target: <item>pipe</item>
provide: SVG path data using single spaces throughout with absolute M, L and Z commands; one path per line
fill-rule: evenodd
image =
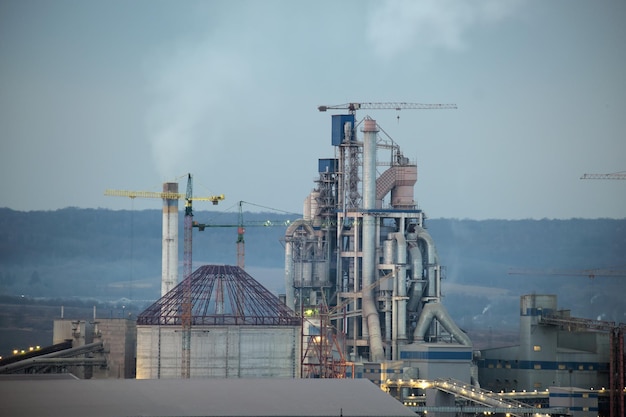
M 54 358 L 65 358 L 79 355 L 90 352 L 95 352 L 103 349 L 103 342 L 95 342 L 93 343 L 84 345 L 63 350 L 49 353 L 26 359 L 7 365 L 0 367 L 0 374 L 5 373 L 9 373 L 39 363 L 43 363 Z
M 407 293 L 406 288 L 406 274 L 407 252 L 407 247 L 406 240 L 402 232 L 389 234 L 396 240 L 397 248 L 396 252 L 397 256 L 396 264 L 397 264 L 396 284 L 397 292 L 397 324 L 398 328 L 397 339 L 400 344 L 406 343 L 407 337 L 406 329 L 407 305 L 406 297 Z
M 432 322 L 435 318 L 447 332 L 451 334 L 454 339 L 459 343 L 466 346 L 472 346 L 471 340 L 469 338 L 454 322 L 442 304 L 434 302 L 425 304 L 413 334 L 413 339 L 417 341 L 422 341 Z
M 413 283 L 411 288 L 411 292 L 407 306 L 408 311 L 414 312 L 418 310 L 423 290 L 423 284 L 421 281 L 423 278 L 423 260 L 420 247 L 416 244 L 409 247 L 409 254 L 411 261 Z
M 294 291 L 295 272 L 293 268 L 293 242 L 299 236 L 295 236 L 298 229 L 303 228 L 308 238 L 314 236 L 314 231 L 308 220 L 300 219 L 291 223 L 288 227 L 285 233 L 285 287 L 286 297 L 285 304 L 294 311 L 295 307 L 295 289 Z
M 178 199 L 173 199 L 163 198 L 163 205 L 162 234 L 162 276 L 161 297 L 165 296 L 177 283 L 178 279 Z M 163 183 L 163 193 L 178 193 L 178 183 Z
M 293 244 L 292 240 L 286 239 L 285 243 L 285 302 L 286 306 L 292 310 L 295 310 L 295 293 L 294 286 L 293 263 Z
M 425 243 L 426 247 L 426 252 L 427 280 L 428 280 L 426 289 L 428 297 L 439 297 L 439 291 L 437 283 L 436 271 L 439 261 L 434 242 L 428 232 L 420 226 L 416 226 L 415 231 L 419 242 L 420 238 Z
M 365 119 L 363 130 L 364 134 L 363 157 L 363 204 L 364 208 L 362 229 L 363 233 L 362 256 L 362 287 L 365 288 L 371 285 L 374 281 L 376 274 L 376 217 L 370 212 L 376 208 L 376 137 L 378 131 L 375 120 Z M 381 362 L 385 360 L 378 312 L 376 307 L 373 287 L 368 290 L 363 291 L 362 305 L 364 318 L 367 322 L 367 332 L 369 340 L 370 360 L 374 362 Z

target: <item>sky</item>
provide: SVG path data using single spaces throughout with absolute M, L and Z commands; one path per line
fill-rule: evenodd
M 626 2 L 619 0 L 472 0 L 221 1 L 164 0 L 102 1 L 64 0 L 0 0 L 0 174 L 3 178 L 0 206 L 23 211 L 69 208 L 160 209 L 161 200 L 104 196 L 105 189 L 161 191 L 163 181 L 178 181 L 184 194 L 187 173 L 193 173 L 194 196 L 226 195 L 218 210 L 235 206 L 241 200 L 283 211 L 301 213 L 304 199 L 315 186 L 319 158 L 335 157 L 331 140 L 331 116 L 340 112 L 318 112 L 317 106 L 355 102 L 399 102 L 458 105 L 456 110 L 360 110 L 356 118 L 372 117 L 418 166 L 416 201 L 430 218 L 515 219 L 626 218 L 626 180 L 580 180 L 584 173 L 626 172 Z M 197 202 L 195 210 L 211 209 Z

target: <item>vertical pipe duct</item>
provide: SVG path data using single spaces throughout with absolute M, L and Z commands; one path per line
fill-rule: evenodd
M 394 236 L 398 245 L 397 250 L 397 284 L 397 294 L 396 294 L 398 301 L 397 316 L 396 320 L 398 324 L 397 342 L 401 344 L 405 344 L 407 339 L 406 324 L 407 312 L 407 302 L 406 298 L 407 294 L 406 283 L 407 247 L 406 240 L 403 232 L 396 232 Z M 404 230 L 402 226 L 400 230 Z
M 372 212 L 376 207 L 376 139 L 378 131 L 375 120 L 365 119 L 363 130 L 364 134 L 363 157 L 363 209 L 362 280 L 363 289 L 374 283 L 376 276 L 376 218 Z M 367 322 L 370 352 L 370 360 L 374 362 L 384 362 L 384 356 L 379 317 L 374 298 L 374 290 L 371 288 L 363 292 L 363 315 Z
M 426 246 L 426 253 L 427 257 L 426 261 L 427 265 L 427 285 L 426 292 L 428 297 L 438 297 L 439 295 L 437 271 L 439 261 L 434 242 L 428 232 L 421 227 L 417 226 L 416 229 L 417 238 L 423 240 Z
M 285 298 L 285 303 L 290 309 L 295 310 L 295 294 L 294 287 L 293 264 L 293 241 L 290 236 L 285 241 Z
M 161 296 L 165 296 L 177 283 L 178 277 L 178 198 L 163 198 L 163 205 L 162 234 L 162 277 Z M 163 193 L 178 193 L 178 183 L 163 183 Z
M 420 305 L 423 289 L 423 283 L 421 282 L 423 278 L 423 260 L 421 250 L 417 243 L 417 239 L 415 234 L 410 234 L 409 238 L 414 240 L 416 243 L 408 248 L 411 260 L 411 264 L 413 283 L 412 288 L 407 307 L 409 311 L 413 312 L 417 311 Z

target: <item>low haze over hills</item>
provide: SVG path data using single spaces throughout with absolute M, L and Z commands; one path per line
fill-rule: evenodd
M 457 323 L 463 328 L 518 329 L 519 296 L 533 292 L 556 294 L 560 308 L 571 309 L 573 315 L 587 318 L 626 322 L 626 308 L 622 298 L 626 290 L 626 277 L 599 277 L 543 275 L 511 275 L 511 269 L 539 270 L 582 270 L 598 268 L 626 271 L 626 219 L 516 220 L 484 220 L 428 219 L 426 225 L 435 242 L 441 263 L 445 266 L 443 286 L 444 303 Z M 61 210 L 23 212 L 0 208 L 0 296 L 34 299 L 59 299 L 92 300 L 101 302 L 121 300 L 142 305 L 159 298 L 161 273 L 161 210 L 120 210 L 66 208 Z M 263 227 L 255 225 L 268 219 L 274 224 L 297 219 L 295 215 L 244 212 L 244 221 L 256 226 L 246 227 L 246 270 L 276 295 L 284 292 L 284 255 L 282 241 L 286 226 Z M 193 229 L 194 269 L 203 263 L 236 264 L 237 227 L 207 227 L 203 232 Z M 216 226 L 237 224 L 237 213 L 196 212 L 194 220 Z M 179 216 L 180 257 L 182 263 L 182 216 Z

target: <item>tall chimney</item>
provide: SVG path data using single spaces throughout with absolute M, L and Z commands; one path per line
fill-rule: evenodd
M 372 211 L 376 209 L 376 139 L 378 131 L 376 121 L 368 118 L 364 121 L 363 168 L 363 202 L 362 249 L 363 253 L 362 262 L 362 283 L 363 289 L 376 281 L 376 218 Z M 374 362 L 380 362 L 384 360 L 384 353 L 378 313 L 374 297 L 374 290 L 371 288 L 363 292 L 362 306 L 364 317 L 367 321 L 367 326 L 370 350 L 370 360 Z
M 178 283 L 178 198 L 163 198 L 162 240 L 162 275 L 161 296 L 165 295 Z M 163 183 L 163 193 L 178 193 L 178 183 Z

